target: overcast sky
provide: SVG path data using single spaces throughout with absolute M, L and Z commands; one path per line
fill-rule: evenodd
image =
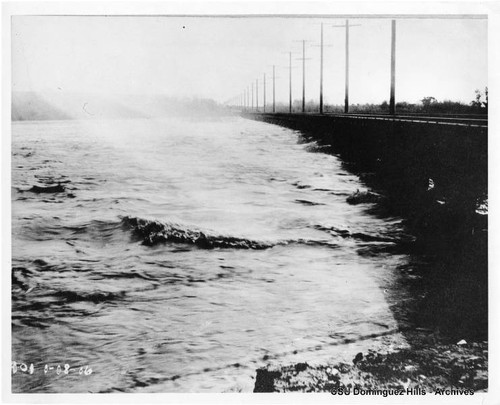
M 239 94 L 257 78 L 262 86 L 263 73 L 268 73 L 268 100 L 271 100 L 271 77 L 273 64 L 277 65 L 276 93 L 278 101 L 288 102 L 288 51 L 295 51 L 293 75 L 294 99 L 300 99 L 302 89 L 302 66 L 300 61 L 302 46 L 297 40 L 310 40 L 306 49 L 306 86 L 306 100 L 319 98 L 319 51 L 320 22 L 325 23 L 325 99 L 327 103 L 342 104 L 344 96 L 345 29 L 330 26 L 344 24 L 344 19 L 322 18 L 280 18 L 114 17 L 14 16 L 12 22 L 12 90 L 31 91 L 56 91 L 98 93 L 148 93 L 211 98 L 221 102 Z M 487 19 L 397 19 L 396 100 L 414 102 L 427 96 L 469 102 L 474 98 L 474 89 L 487 87 Z M 389 100 L 391 19 L 351 19 L 349 24 L 359 24 L 350 30 L 351 104 Z

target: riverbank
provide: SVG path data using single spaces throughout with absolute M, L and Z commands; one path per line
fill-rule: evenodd
M 408 346 L 380 351 L 370 350 L 357 354 L 350 363 L 337 362 L 335 358 L 325 359 L 324 363 L 311 365 L 306 363 L 269 365 L 256 371 L 255 392 L 328 392 L 342 389 L 379 390 L 392 389 L 405 390 L 423 390 L 427 393 L 438 393 L 448 389 L 471 389 L 475 393 L 487 391 L 488 384 L 487 297 L 487 272 L 481 264 L 484 260 L 486 236 L 480 235 L 469 242 L 463 252 L 451 251 L 442 251 L 440 256 L 434 256 L 428 251 L 424 254 L 411 256 L 424 261 L 400 269 L 405 287 L 410 289 L 412 296 L 401 300 L 388 291 L 386 296 Z M 425 246 L 413 245 L 402 249 L 422 250 Z M 474 252 L 474 246 L 480 249 Z
M 365 188 L 345 199 L 348 204 L 365 204 L 368 213 L 381 218 L 395 216 L 402 217 L 408 234 L 413 237 L 388 247 L 374 247 L 358 251 L 360 255 L 381 255 L 406 254 L 411 258 L 409 264 L 395 270 L 401 272 L 400 289 L 410 291 L 410 296 L 403 299 L 396 290 L 387 292 L 386 299 L 409 346 L 391 351 L 359 353 L 355 362 L 348 364 L 327 358 L 322 365 L 294 364 L 269 366 L 257 370 L 255 392 L 324 391 L 341 388 L 380 389 L 399 389 L 418 388 L 431 392 L 446 389 L 471 389 L 478 392 L 488 389 L 488 248 L 487 181 L 487 134 L 476 129 L 427 126 L 416 124 L 395 125 L 382 122 L 293 115 L 260 114 L 248 117 L 299 130 L 306 141 L 314 141 L 321 145 L 323 152 L 338 155 L 342 160 L 345 168 L 359 177 Z
M 428 345 L 423 338 L 420 344 L 413 345 L 410 349 L 402 349 L 385 353 L 378 353 L 370 350 L 366 353 L 358 353 L 351 363 L 336 363 L 333 358 L 321 365 L 310 366 L 306 362 L 277 367 L 268 366 L 257 370 L 254 392 L 330 392 L 335 395 L 353 395 L 356 389 L 360 396 L 362 391 L 381 390 L 377 395 L 383 396 L 383 390 L 402 391 L 403 395 L 450 394 L 451 389 L 455 395 L 470 395 L 487 391 L 488 383 L 488 342 L 467 342 L 463 340 L 454 344 L 438 344 Z

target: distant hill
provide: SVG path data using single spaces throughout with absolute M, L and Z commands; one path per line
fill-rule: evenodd
M 105 96 L 101 95 L 59 92 L 45 92 L 41 93 L 29 92 L 12 92 L 12 121 L 40 120 L 103 119 L 156 118 L 172 116 L 226 114 L 226 110 L 214 101 L 205 99 L 181 99 L 158 95 L 123 95 Z
M 11 117 L 12 121 L 41 120 L 63 120 L 70 119 L 69 115 L 65 113 L 53 105 L 49 103 L 37 94 L 28 92 L 12 92 L 12 102 Z

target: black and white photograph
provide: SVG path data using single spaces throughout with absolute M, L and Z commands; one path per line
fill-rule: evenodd
M 44 394 L 247 394 L 256 400 L 265 392 L 278 399 L 292 393 L 308 393 L 303 400 L 312 401 L 321 392 L 331 404 L 347 401 L 460 401 L 490 404 L 489 345 L 492 329 L 492 263 L 488 255 L 489 235 L 489 139 L 497 135 L 488 130 L 489 67 L 492 39 L 488 3 L 448 2 L 444 7 L 389 7 L 334 3 L 281 1 L 195 4 L 103 3 L 86 6 L 76 3 L 3 3 L 3 134 L 3 323 L 4 331 L 3 388 L 11 398 L 44 398 Z

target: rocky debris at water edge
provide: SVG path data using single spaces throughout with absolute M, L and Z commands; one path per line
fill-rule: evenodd
M 269 366 L 257 369 L 254 392 L 329 392 L 336 393 L 355 389 L 362 390 L 410 390 L 415 394 L 430 393 L 438 394 L 450 389 L 473 393 L 486 392 L 488 385 L 488 342 L 470 343 L 460 341 L 459 344 L 439 344 L 432 347 L 415 347 L 387 353 L 380 353 L 370 350 L 366 353 L 358 353 L 351 364 L 330 362 L 317 366 L 301 363 L 275 367 Z

